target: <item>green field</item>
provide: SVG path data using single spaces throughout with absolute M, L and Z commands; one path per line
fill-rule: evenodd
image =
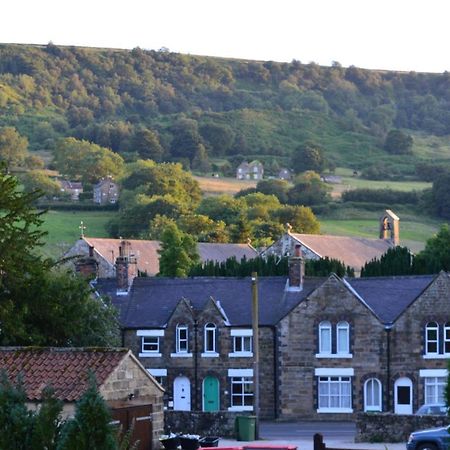
M 73 245 L 80 235 L 80 224 L 82 220 L 86 228 L 84 232 L 86 236 L 97 237 L 107 237 L 108 235 L 106 228 L 107 223 L 117 212 L 103 211 L 48 211 L 43 217 L 45 221 L 42 229 L 48 233 L 44 239 L 45 245 L 42 252 L 47 256 L 57 258 L 61 256 Z

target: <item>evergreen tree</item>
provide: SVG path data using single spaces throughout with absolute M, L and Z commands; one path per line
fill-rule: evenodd
M 66 422 L 61 434 L 61 439 L 57 450 L 112 450 L 117 449 L 116 431 L 110 424 L 112 419 L 110 410 L 101 396 L 99 392 L 93 375 L 90 375 L 88 388 L 77 404 L 74 418 Z
M 403 247 L 397 246 L 398 247 L 388 249 L 379 259 L 375 258 L 365 264 L 361 271 L 361 277 L 381 276 L 408 275 L 414 273 L 413 268 L 413 257 L 407 247 Z

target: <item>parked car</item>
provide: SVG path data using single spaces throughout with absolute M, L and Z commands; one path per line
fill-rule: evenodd
M 417 410 L 416 415 L 447 415 L 448 411 L 447 405 L 443 404 L 424 404 Z
M 417 431 L 410 434 L 406 447 L 407 447 L 407 450 L 448 450 L 450 442 L 450 427 L 443 427 L 441 428 L 428 429 L 421 431 Z

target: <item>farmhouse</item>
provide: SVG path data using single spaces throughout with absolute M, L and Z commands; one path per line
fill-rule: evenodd
M 399 218 L 390 210 L 386 210 L 379 220 L 379 228 L 380 230 L 379 239 L 373 239 L 345 236 L 302 234 L 292 232 L 292 228 L 288 224 L 286 233 L 277 241 L 269 247 L 261 252 L 261 256 L 276 255 L 281 257 L 284 256 L 292 255 L 296 245 L 300 244 L 303 256 L 307 259 L 318 259 L 326 257 L 342 261 L 346 265 L 354 269 L 357 275 L 365 264 L 375 258 L 380 258 L 388 249 L 399 245 Z
M 261 162 L 255 160 L 249 163 L 245 161 L 238 166 L 236 170 L 236 178 L 239 180 L 262 180 L 264 173 L 264 168 Z
M 289 277 L 268 277 L 257 280 L 259 305 L 260 392 L 264 392 L 260 400 L 261 417 L 285 419 L 313 418 L 326 421 L 332 418 L 349 419 L 360 411 L 390 411 L 400 414 L 412 414 L 423 402 L 441 402 L 446 378 L 446 358 L 450 358 L 450 276 L 446 272 L 437 275 L 346 279 L 332 274 L 326 278 L 304 278 L 300 243 L 289 260 Z M 134 278 L 131 289 L 118 291 L 115 280 L 98 280 L 96 287 L 99 293 L 109 295 L 120 310 L 124 344 L 132 350 L 144 366 L 165 387 L 168 397 L 167 407 L 178 410 L 229 411 L 254 411 L 253 335 L 251 314 L 252 282 L 249 278 L 219 278 L 206 277 L 184 279 Z
M 110 176 L 102 179 L 96 184 L 93 187 L 93 202 L 99 204 L 99 205 L 114 204 L 118 201 L 119 197 L 119 187 Z
M 123 349 L 42 348 L 12 347 L 1 347 L 0 352 L 0 369 L 5 370 L 11 382 L 15 383 L 20 375 L 25 390 L 29 408 L 36 408 L 41 401 L 43 388 L 50 386 L 54 389 L 55 396 L 63 402 L 63 417 L 69 417 L 73 415 L 76 403 L 87 389 L 89 372 L 94 375 L 101 395 L 112 409 L 113 417 L 120 422 L 124 431 L 130 427 L 132 418 L 136 419 L 134 432 L 147 442 L 153 441 L 156 446 L 163 427 L 163 389 L 129 350 Z

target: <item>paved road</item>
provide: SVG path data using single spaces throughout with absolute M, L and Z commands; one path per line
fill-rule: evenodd
M 353 441 L 355 436 L 356 428 L 354 422 L 298 422 L 279 423 L 271 422 L 260 422 L 260 435 L 261 439 L 266 439 L 270 440 L 279 439 L 313 439 L 314 433 L 320 433 L 324 436 L 324 441 L 329 440 L 338 440 Z
M 260 440 L 247 443 L 261 445 L 261 449 L 266 445 L 284 445 L 288 444 L 297 446 L 299 450 L 313 450 L 313 435 L 320 432 L 324 438 L 324 442 L 328 448 L 346 449 L 387 450 L 405 450 L 405 443 L 355 443 L 355 424 L 350 422 L 260 422 Z M 238 447 L 247 444 L 245 442 L 228 439 L 221 439 L 219 443 L 219 447 Z

